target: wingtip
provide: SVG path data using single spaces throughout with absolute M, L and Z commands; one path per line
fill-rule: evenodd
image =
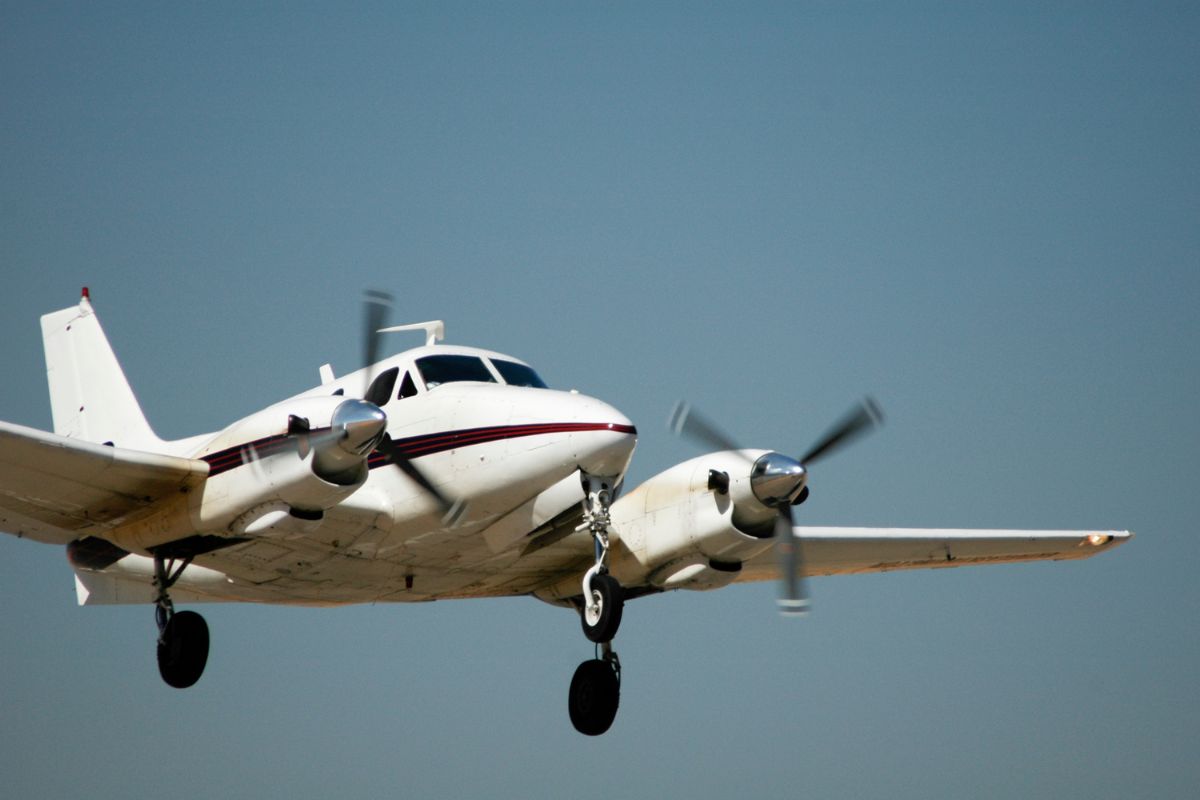
M 1100 549 L 1109 549 L 1125 543 L 1135 537 L 1131 531 L 1099 531 L 1086 534 L 1079 543 L 1079 547 Z

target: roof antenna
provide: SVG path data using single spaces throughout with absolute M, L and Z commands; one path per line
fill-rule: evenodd
M 432 346 L 445 338 L 445 329 L 444 322 L 440 320 L 430 321 L 382 328 L 377 331 L 378 333 L 397 332 L 415 330 L 423 330 L 426 334 L 426 346 Z

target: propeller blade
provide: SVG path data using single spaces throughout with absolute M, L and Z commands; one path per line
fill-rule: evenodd
M 466 503 L 461 500 L 452 500 L 442 493 L 414 463 L 402 452 L 389 435 L 385 435 L 377 449 L 387 455 L 390 461 L 402 471 L 436 501 L 443 513 L 443 521 L 451 525 L 456 524 L 466 511 Z
M 792 511 L 790 504 L 779 505 L 779 513 L 776 519 L 774 531 L 774 543 L 781 574 L 781 593 L 778 603 L 781 614 L 787 616 L 799 616 L 809 613 L 810 603 L 806 588 L 799 539 L 794 532 Z
M 306 458 L 310 450 L 319 450 L 328 443 L 342 440 L 346 435 L 345 431 L 326 428 L 315 432 L 300 432 L 291 434 L 298 444 L 298 453 L 301 458 Z
M 679 401 L 672 410 L 668 420 L 668 426 L 677 435 L 687 435 L 692 438 L 697 439 L 713 446 L 720 450 L 737 450 L 741 449 L 732 439 L 715 425 L 697 412 L 685 401 Z
M 346 437 L 346 430 L 334 426 L 313 431 L 309 419 L 289 414 L 288 421 L 287 435 L 293 439 L 297 446 L 298 455 L 302 459 L 307 458 L 310 451 L 323 448 L 328 442 L 339 441 Z
M 364 291 L 364 329 L 363 333 L 364 353 L 364 366 L 366 371 L 364 398 L 380 406 L 384 405 L 390 397 L 390 386 L 386 393 L 382 392 L 382 387 L 377 385 L 378 378 L 372 380 L 371 374 L 373 366 L 379 358 L 381 339 L 380 330 L 385 327 L 393 302 L 393 296 L 389 293 L 381 290 L 369 289 Z
M 371 367 L 378 359 L 380 337 L 378 331 L 386 325 L 388 315 L 393 304 L 393 296 L 389 293 L 379 290 L 370 289 L 364 292 L 364 367 Z
M 849 442 L 869 429 L 881 424 L 883 418 L 882 411 L 874 400 L 868 397 L 863 399 L 857 407 L 853 409 L 844 417 L 816 444 L 799 460 L 802 465 L 806 466 Z
M 426 493 L 433 498 L 444 513 L 443 521 L 451 525 L 456 524 L 466 511 L 466 503 L 461 500 L 452 500 L 442 493 L 393 441 L 389 435 L 385 434 L 375 449 L 382 453 Z M 381 290 L 369 289 L 364 292 L 364 366 L 369 369 L 379 360 L 380 346 L 380 329 L 385 327 L 394 299 L 390 293 Z M 370 380 L 364 394 L 364 399 L 382 408 L 391 398 L 399 371 L 399 367 L 391 367 Z

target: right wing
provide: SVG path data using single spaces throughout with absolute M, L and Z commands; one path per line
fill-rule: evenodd
M 813 576 L 878 572 L 904 569 L 953 567 L 974 564 L 1010 563 L 1038 560 L 1061 560 L 1087 558 L 1119 545 L 1133 537 L 1128 531 L 1068 531 L 810 527 L 795 527 L 802 549 L 805 573 Z M 774 548 L 769 548 L 743 564 L 738 581 L 777 580 L 780 573 Z
M 170 494 L 201 484 L 209 474 L 207 462 L 96 444 L 0 421 L 0 530 L 44 542 L 65 544 L 84 535 L 96 535 L 151 511 L 157 501 Z

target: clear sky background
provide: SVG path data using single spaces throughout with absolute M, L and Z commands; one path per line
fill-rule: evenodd
M 552 384 L 608 399 L 641 428 L 633 483 L 700 452 L 664 430 L 671 403 L 687 396 L 747 445 L 800 453 L 857 397 L 871 392 L 888 412 L 887 427 L 819 466 L 802 524 L 1134 529 L 1134 543 L 1090 561 L 815 579 L 810 619 L 780 620 L 772 584 L 652 597 L 629 604 L 617 645 L 625 667 L 621 713 L 603 738 L 576 735 L 564 707 L 573 667 L 592 653 L 573 614 L 526 599 L 312 610 L 218 604 L 203 609 L 214 637 L 207 673 L 194 689 L 173 691 L 157 677 L 151 607 L 76 608 L 72 576 L 60 549 L 0 536 L 0 778 L 9 797 L 506 796 L 536 798 L 793 796 L 1114 798 L 1191 796 L 1200 781 L 1197 489 L 1200 445 L 1200 9 L 1194 4 L 524 4 L 4 4 L 0 5 L 0 419 L 50 428 L 38 315 L 73 304 L 85 284 L 152 424 L 167 438 L 209 431 L 317 382 L 317 366 L 358 367 L 362 289 L 379 286 L 398 295 L 395 322 L 445 318 L 450 341 L 494 348 L 530 360 Z

